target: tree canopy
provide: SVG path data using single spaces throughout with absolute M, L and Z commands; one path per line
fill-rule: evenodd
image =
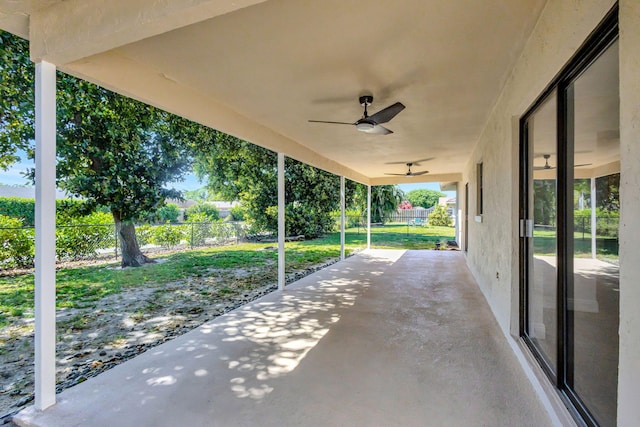
M 213 143 L 202 146 L 196 156 L 195 169 L 200 179 L 207 179 L 209 191 L 222 195 L 224 199 L 241 201 L 247 219 L 253 226 L 255 231 L 267 230 L 274 233 L 277 229 L 277 155 L 273 152 L 229 135 L 218 133 Z M 287 235 L 304 235 L 308 237 L 314 237 L 332 230 L 335 223 L 331 212 L 339 208 L 339 178 L 332 174 L 286 157 L 285 168 L 285 222 Z M 351 184 L 348 187 L 348 197 L 355 185 Z
M 134 100 L 122 96 L 80 79 L 58 72 L 57 77 L 57 186 L 86 199 L 86 208 L 107 207 L 112 214 L 121 240 L 123 266 L 137 266 L 149 261 L 140 251 L 135 236 L 134 222 L 160 207 L 168 197 L 180 197 L 180 192 L 164 187 L 170 182 L 178 180 L 188 171 L 192 163 L 191 146 L 200 139 L 209 139 L 213 131 Z M 28 59 L 28 42 L 0 31 L 0 56 L 3 60 L 0 70 L 0 98 L 2 102 L 0 116 L 0 145 L 4 149 L 0 165 L 6 167 L 16 159 L 15 154 L 18 149 L 25 149 L 33 155 L 34 117 L 34 66 Z
M 383 223 L 387 221 L 390 215 L 396 212 L 404 197 L 404 192 L 394 185 L 384 185 L 380 186 L 373 186 L 371 189 L 371 223 Z M 357 200 L 359 201 L 360 208 L 363 212 L 366 211 L 367 196 L 366 191 L 366 187 L 360 185 L 358 188 Z
M 28 150 L 30 140 L 34 139 L 35 125 L 33 114 L 28 115 L 24 112 L 33 110 L 34 97 L 33 93 L 34 75 L 34 68 L 28 56 L 28 42 L 0 30 L 0 168 L 5 170 L 13 163 L 20 159 L 16 156 L 18 150 Z
M 438 204 L 439 198 L 447 195 L 439 191 L 432 190 L 426 189 L 419 189 L 417 190 L 413 190 L 406 193 L 405 198 L 407 200 L 411 203 L 413 207 L 417 207 L 430 208 Z

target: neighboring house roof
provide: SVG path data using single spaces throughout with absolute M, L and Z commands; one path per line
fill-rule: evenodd
M 456 197 L 440 197 L 438 203 L 438 204 L 443 206 L 454 205 L 456 204 Z
M 0 185 L 0 197 L 15 197 L 20 198 L 35 199 L 35 187 L 24 187 L 10 186 Z M 78 198 L 73 196 L 62 190 L 56 190 L 56 199 L 63 199 Z

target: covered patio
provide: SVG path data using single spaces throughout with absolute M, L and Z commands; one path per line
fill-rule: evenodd
M 640 108 L 640 3 L 636 0 L 405 1 L 369 0 L 302 2 L 291 0 L 93 0 L 0 1 L 0 28 L 29 39 L 31 59 L 36 63 L 36 377 L 35 404 L 16 419 L 24 425 L 277 425 L 478 425 L 640 425 L 640 311 L 640 250 L 636 239 L 640 232 L 640 145 L 638 139 Z M 284 289 L 284 161 L 287 156 L 341 177 L 343 230 L 345 179 L 369 186 L 369 206 L 372 185 L 438 181 L 457 191 L 456 239 L 466 253 L 365 252 L 214 321 L 168 344 L 55 396 L 55 244 L 56 72 L 60 70 L 278 153 L 279 286 Z M 527 252 L 533 238 L 535 216 L 526 210 L 530 170 L 549 169 L 567 193 L 555 202 L 559 229 L 554 234 L 564 252 L 552 255 L 565 264 L 554 275 L 562 292 L 571 286 L 571 254 L 573 169 L 587 167 L 597 172 L 612 163 L 619 178 L 619 309 L 609 335 L 618 335 L 618 344 L 601 344 L 617 357 L 606 376 L 615 392 L 607 393 L 612 416 L 607 423 L 592 418 L 569 374 L 573 355 L 560 340 L 549 353 L 562 356 L 555 372 L 523 341 L 535 327 L 529 308 Z M 608 105 L 597 92 L 576 101 L 572 88 L 597 60 L 608 57 L 606 79 L 583 79 L 583 89 L 604 89 Z M 527 145 L 535 121 L 544 124 L 543 98 L 558 107 L 548 128 L 558 132 L 547 144 Z M 371 115 L 400 104 L 390 121 L 367 123 L 365 105 Z M 583 133 L 569 114 L 574 106 L 586 106 Z M 558 313 L 567 313 L 568 296 L 560 291 Z M 558 335 L 571 332 L 561 321 Z
M 430 251 L 368 250 L 290 285 L 284 293 L 275 292 L 214 320 L 197 329 L 60 394 L 56 405 L 41 413 L 31 408 L 13 420 L 23 426 L 119 426 L 342 425 L 359 426 L 382 425 L 447 425 L 499 425 L 544 426 L 553 422 L 531 386 L 466 266 L 464 257 L 460 252 Z

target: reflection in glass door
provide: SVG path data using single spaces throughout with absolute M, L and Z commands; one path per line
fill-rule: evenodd
M 618 364 L 619 282 L 618 237 L 620 200 L 618 191 L 620 178 L 618 64 L 618 45 L 617 41 L 567 87 L 568 102 L 573 104 L 568 110 L 568 148 L 573 144 L 571 170 L 573 174 L 572 209 L 574 230 L 568 242 L 572 248 L 572 274 L 567 283 L 568 337 L 567 346 L 568 368 L 567 385 L 586 406 L 599 425 L 616 425 L 617 368 Z
M 557 185 L 556 157 L 557 127 L 557 113 L 556 92 L 554 91 L 546 99 L 531 115 L 527 122 L 528 157 L 532 159 L 533 167 L 529 168 L 528 209 L 528 223 L 524 226 L 533 232 L 527 246 L 528 258 L 528 270 L 527 279 L 528 283 L 527 304 L 528 319 L 527 328 L 528 336 L 539 351 L 544 366 L 555 378 L 557 367 L 557 271 L 556 265 L 557 253 L 556 189 Z
M 620 194 L 619 103 L 617 13 L 615 8 L 553 83 L 521 120 L 521 198 L 520 202 L 521 304 L 521 335 L 577 419 L 589 426 L 616 426 L 619 310 L 619 278 L 618 245 Z

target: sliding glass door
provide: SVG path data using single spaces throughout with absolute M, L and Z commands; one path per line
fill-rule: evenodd
M 617 11 L 613 11 L 571 62 L 521 120 L 521 335 L 577 418 L 589 425 L 616 425 L 619 303 L 618 226 L 620 199 L 618 190 L 620 178 Z

